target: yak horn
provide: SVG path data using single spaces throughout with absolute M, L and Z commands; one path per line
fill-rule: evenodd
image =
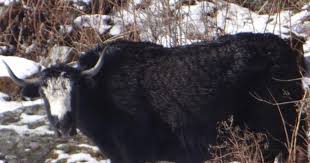
M 78 66 L 78 62 L 76 61 L 72 61 L 74 62 L 67 63 L 68 66 L 76 68 Z
M 66 64 L 69 66 L 73 66 L 77 64 L 77 61 L 74 61 Z
M 2 62 L 5 66 L 8 72 L 11 79 L 18 85 L 24 87 L 31 84 L 39 84 L 40 82 L 40 80 L 38 79 L 30 80 L 24 79 L 26 80 L 18 78 L 13 72 L 6 62 L 2 60 L 1 60 Z
M 104 48 L 106 49 L 102 50 L 104 51 L 100 53 L 100 56 L 95 66 L 87 70 L 85 70 L 81 72 L 82 74 L 83 75 L 92 77 L 96 75 L 100 70 L 103 65 L 103 61 L 104 55 L 106 51 L 107 47 Z

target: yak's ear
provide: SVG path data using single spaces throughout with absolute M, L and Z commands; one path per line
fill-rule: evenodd
M 37 84 L 30 84 L 25 86 L 24 86 L 21 93 L 23 97 L 34 98 L 40 97 L 39 90 L 39 85 Z

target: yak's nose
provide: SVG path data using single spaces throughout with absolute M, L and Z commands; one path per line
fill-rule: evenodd
M 77 134 L 76 130 L 75 123 L 70 114 L 66 114 L 63 119 L 60 119 L 56 116 L 52 116 L 51 119 L 51 123 L 54 129 L 56 136 L 61 137 L 68 137 L 73 136 Z

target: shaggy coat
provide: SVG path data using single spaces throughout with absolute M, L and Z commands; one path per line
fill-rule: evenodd
M 125 41 L 118 41 L 92 49 L 80 58 L 80 65 L 86 69 L 91 67 L 96 63 L 98 51 L 102 51 L 104 47 L 108 47 L 104 60 L 104 66 L 98 75 L 94 77 L 92 84 L 86 80 L 80 80 L 79 95 L 78 127 L 87 135 L 93 139 L 103 152 L 115 162 L 129 162 L 133 163 L 156 160 L 173 160 L 177 162 L 201 162 L 205 159 L 209 159 L 209 145 L 216 143 L 217 123 L 226 120 L 232 114 L 236 125 L 245 125 L 253 131 L 267 133 L 269 140 L 269 148 L 263 153 L 266 160 L 274 158 L 280 151 L 285 153 L 287 140 L 284 127 L 288 132 L 288 138 L 290 139 L 297 115 L 294 101 L 302 99 L 304 91 L 300 80 L 301 76 L 297 62 L 299 58 L 286 42 L 273 34 L 255 34 L 245 33 L 241 34 L 224 36 L 210 42 L 206 41 L 190 45 L 171 48 L 166 48 L 150 43 L 141 43 Z

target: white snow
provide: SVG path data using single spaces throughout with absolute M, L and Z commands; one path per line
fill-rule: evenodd
M 112 26 L 108 24 L 110 22 L 111 18 L 111 16 L 105 15 L 96 14 L 92 15 L 83 15 L 76 18 L 75 17 L 74 24 L 75 26 L 79 28 L 92 28 L 97 32 L 100 34 L 102 34 L 108 31 Z
M 82 162 L 99 163 L 111 163 L 111 161 L 109 159 L 105 160 L 98 160 L 91 156 L 90 154 L 86 153 L 79 153 L 69 154 L 65 153 L 61 150 L 57 150 L 53 151 L 59 156 L 55 159 L 51 160 L 47 160 L 47 161 L 52 163 L 56 163 L 60 160 L 67 159 L 66 163 L 67 162 L 69 163 Z
M 74 29 L 72 25 L 60 25 L 60 29 L 59 30 L 62 34 L 71 33 Z
M 309 19 L 310 12 L 306 10 L 307 5 L 304 6 L 305 9 L 293 14 L 293 11 L 282 11 L 273 15 L 260 15 L 245 8 L 232 3 L 228 3 L 220 0 L 216 1 L 206 1 L 198 2 L 194 5 L 185 5 L 179 8 L 176 8 L 176 4 L 180 1 L 176 0 L 169 0 L 170 7 L 169 7 L 155 1 L 151 1 L 149 6 L 146 6 L 145 9 L 136 9 L 137 5 L 143 2 L 139 0 L 136 0 L 128 5 L 128 7 L 115 13 L 111 18 L 118 21 L 120 20 L 123 23 L 115 23 L 118 25 L 128 26 L 133 25 L 139 32 L 141 40 L 155 42 L 169 47 L 170 46 L 188 44 L 203 39 L 220 35 L 224 33 L 229 34 L 233 34 L 241 32 L 257 32 L 261 33 L 268 32 L 274 33 L 284 38 L 290 36 L 289 32 L 292 31 L 301 36 L 305 35 L 306 24 L 305 20 Z M 174 16 L 169 17 L 168 10 L 170 9 Z
M 30 106 L 39 105 L 43 105 L 43 100 L 39 99 L 38 100 L 32 101 L 23 101 L 19 102 L 15 101 L 1 101 L 0 104 L 0 115 L 5 112 L 12 111 L 16 111 L 16 110 Z
M 11 4 L 15 4 L 13 3 L 19 2 L 19 0 L 0 0 L 0 6 L 1 4 L 5 6 L 10 6 Z
M 7 125 L 0 125 L 0 130 L 4 129 L 8 129 L 13 130 L 17 133 L 22 136 L 27 135 L 53 135 L 54 133 L 53 131 L 49 130 L 49 127 L 47 126 L 41 126 L 34 129 L 29 129 L 27 125 L 20 125 L 11 124 Z
M 4 99 L 10 96 L 8 96 L 8 95 L 1 92 L 0 93 L 0 103 L 2 101 L 6 101 Z
M 112 26 L 113 27 L 109 30 L 109 34 L 113 36 L 119 35 L 123 33 L 125 30 L 121 22 L 120 22 L 116 24 Z
M 111 161 L 109 160 L 101 160 L 99 161 L 94 158 L 89 154 L 83 153 L 79 153 L 75 154 L 71 154 L 67 161 L 69 163 L 73 163 L 80 162 L 82 161 L 96 163 L 94 162 L 103 163 L 111 163 Z
M 1 60 L 5 61 L 9 66 L 18 78 L 25 78 L 38 72 L 41 68 L 41 66 L 37 63 L 33 61 L 27 59 L 14 56 L 4 56 L 0 55 L 0 77 L 9 77 L 9 75 L 6 69 L 6 68 Z
M 44 121 L 45 118 L 46 120 L 46 115 L 30 115 L 23 113 L 22 113 L 20 117 L 21 117 L 21 120 L 18 122 L 21 124 L 27 124 L 39 121 Z
M 72 1 L 74 3 L 78 3 L 82 2 L 88 5 L 89 4 L 93 1 L 91 0 L 69 0 L 67 1 Z
M 79 144 L 78 146 L 80 147 L 89 148 L 93 150 L 94 151 L 99 151 L 99 148 L 96 146 L 94 146 L 86 144 Z
M 38 48 L 38 44 L 36 43 L 32 43 L 32 44 L 28 46 L 26 45 L 22 45 L 22 49 L 23 47 L 25 49 L 25 53 L 28 54 L 29 54 L 37 50 Z

